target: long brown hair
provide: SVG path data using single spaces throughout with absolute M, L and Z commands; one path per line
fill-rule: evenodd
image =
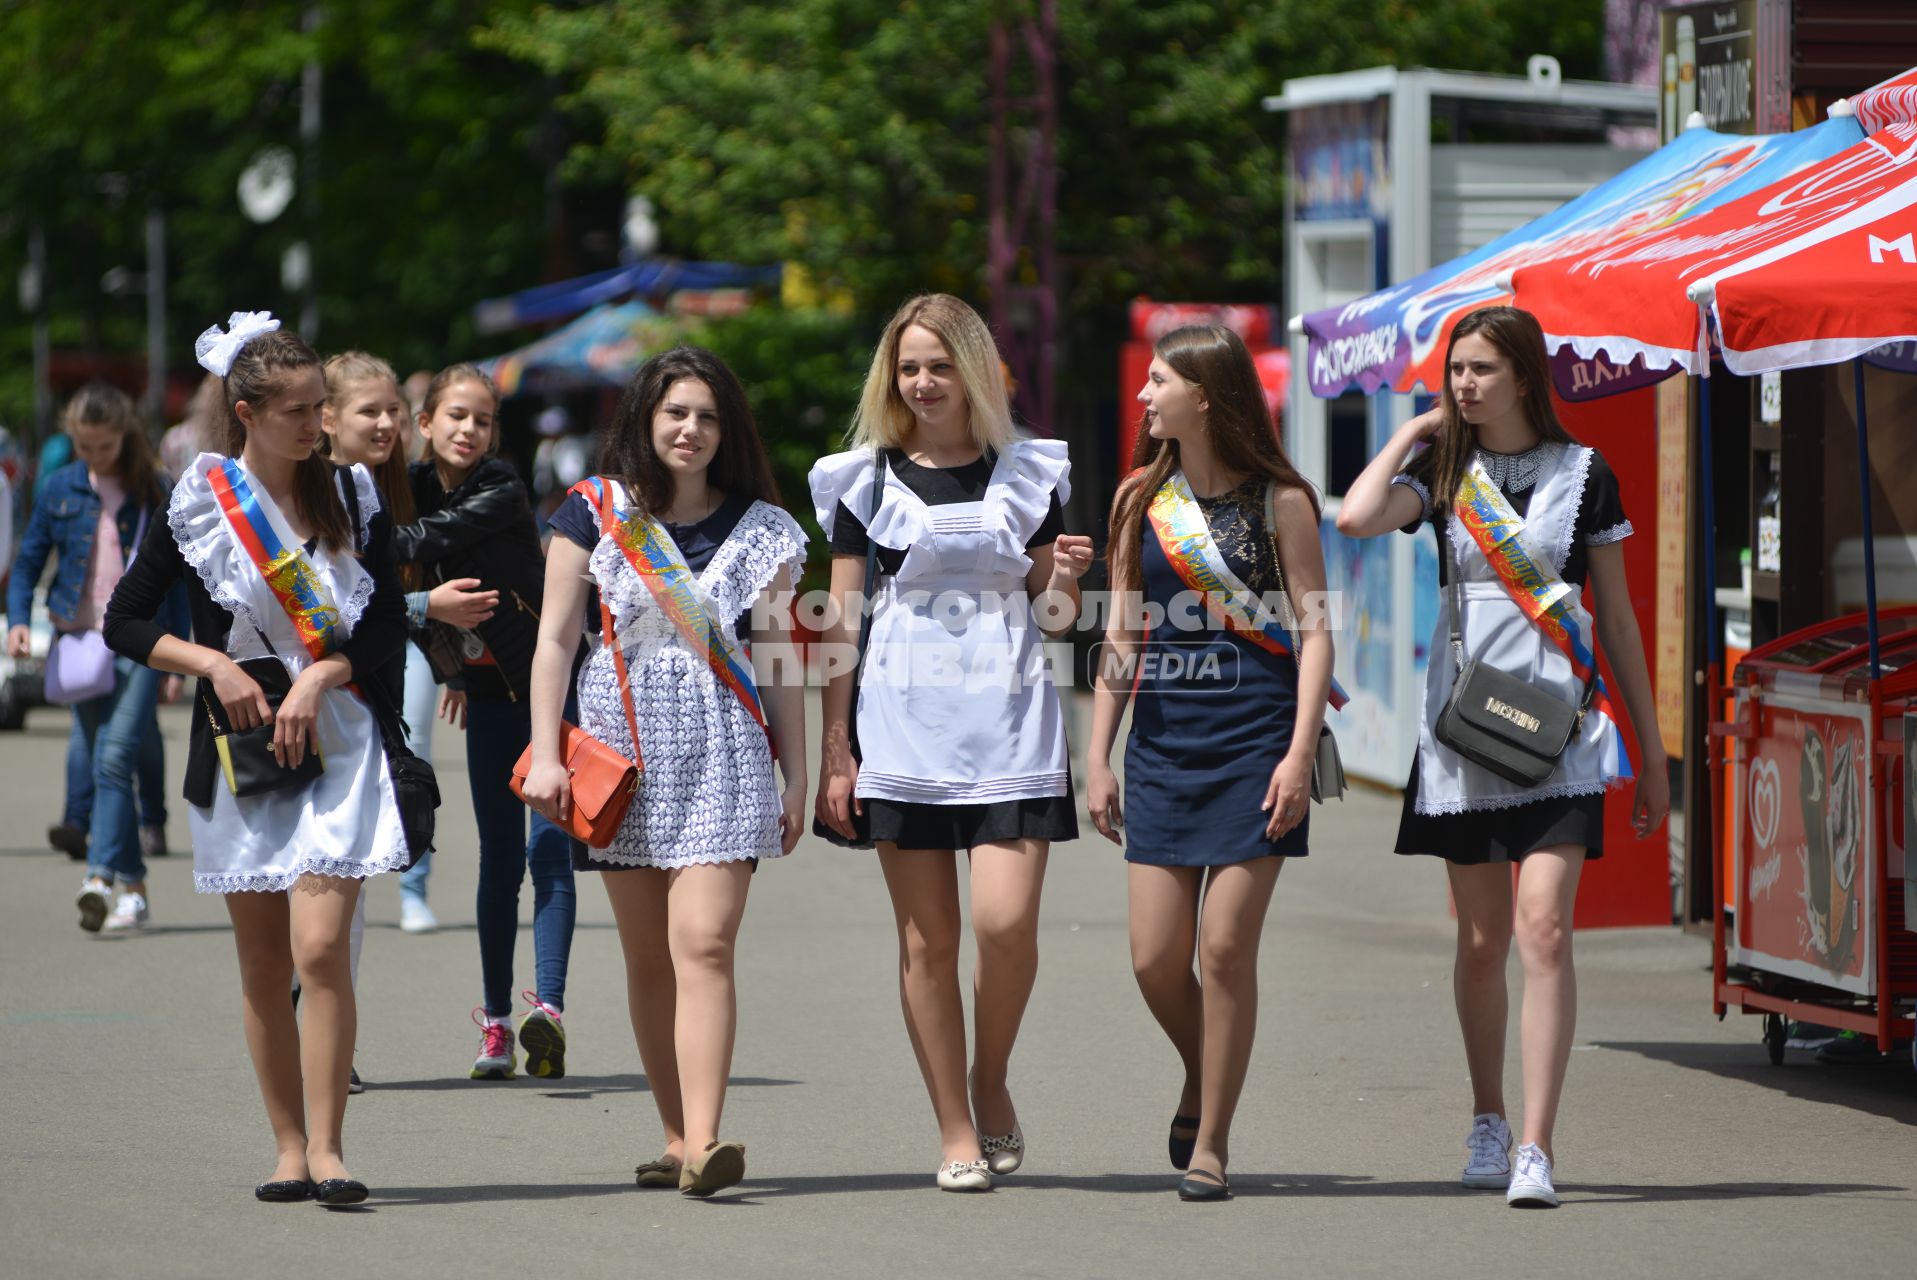
M 1451 354 L 1460 339 L 1475 334 L 1481 336 L 1509 360 L 1522 387 L 1521 405 L 1529 422 L 1545 441 L 1566 444 L 1577 443 L 1560 422 L 1551 397 L 1551 377 L 1540 324 L 1531 313 L 1511 306 L 1490 306 L 1469 312 L 1456 323 L 1448 342 L 1442 391 L 1443 420 L 1433 444 L 1407 466 L 1407 472 L 1425 482 L 1429 490 L 1433 516 L 1442 521 L 1448 514 L 1477 442 L 1475 431 L 1459 412 L 1449 373 Z
M 141 414 L 130 397 L 118 388 L 106 383 L 93 382 L 85 385 L 68 401 L 62 416 L 62 428 L 69 436 L 81 425 L 107 426 L 120 433 L 121 445 L 113 477 L 127 495 L 143 507 L 153 507 L 165 501 L 166 491 Z
M 327 395 L 326 413 L 336 416 L 345 411 L 347 397 L 353 389 L 368 382 L 381 381 L 391 384 L 401 409 L 394 445 L 386 460 L 371 471 L 385 509 L 393 526 L 411 524 L 416 518 L 417 510 L 410 482 L 407 447 L 412 435 L 411 413 L 389 362 L 358 350 L 335 354 L 324 363 Z M 419 566 L 409 563 L 398 567 L 402 583 L 408 591 L 419 589 L 423 582 Z M 332 458 L 332 434 L 322 434 L 320 450 Z
M 245 402 L 256 412 L 282 391 L 286 375 L 301 369 L 322 367 L 320 358 L 303 339 L 281 328 L 250 339 L 236 356 L 223 380 L 227 410 L 225 453 L 237 459 L 246 447 L 246 429 L 237 412 L 237 404 Z M 335 485 L 333 464 L 317 450 L 296 465 L 294 477 L 294 501 L 299 515 L 331 549 L 355 550 L 354 533 Z
M 1153 354 L 1181 377 L 1200 388 L 1207 403 L 1205 424 L 1220 464 L 1229 471 L 1267 479 L 1306 492 L 1316 510 L 1319 505 L 1315 491 L 1289 459 L 1279 439 L 1254 362 L 1240 336 L 1223 325 L 1191 325 L 1168 331 L 1155 345 Z M 1133 453 L 1134 470 L 1121 482 L 1113 506 L 1107 558 L 1114 590 L 1143 590 L 1140 563 L 1143 516 L 1150 501 L 1180 465 L 1178 442 L 1153 438 L 1142 416 Z
M 652 418 L 672 385 L 682 379 L 695 379 L 710 388 L 719 416 L 719 442 L 707 476 L 708 483 L 728 496 L 739 495 L 780 505 L 781 499 L 742 384 L 722 358 L 702 348 L 683 345 L 648 359 L 625 389 L 605 438 L 599 463 L 600 474 L 618 479 L 645 512 L 655 515 L 669 508 L 674 492 L 673 477 L 652 446 Z

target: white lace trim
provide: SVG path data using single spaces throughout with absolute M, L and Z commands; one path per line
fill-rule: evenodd
M 1573 500 L 1565 504 L 1566 510 L 1555 541 L 1554 566 L 1560 575 L 1567 563 L 1585 499 L 1589 473 L 1595 451 L 1585 446 L 1573 446 L 1574 455 L 1571 462 L 1574 471 Z
M 1421 816 L 1444 816 L 1470 812 L 1484 812 L 1516 808 L 1543 801 L 1603 793 L 1632 781 L 1628 776 L 1595 779 L 1587 778 L 1542 784 L 1514 794 L 1450 799 L 1435 803 L 1428 803 L 1422 787 L 1414 811 Z
M 283 892 L 289 889 L 304 875 L 362 879 L 377 874 L 404 869 L 408 858 L 408 851 L 402 846 L 387 856 L 372 862 L 329 858 L 304 858 L 296 867 L 269 873 L 195 873 L 195 890 L 200 893 Z
M 680 854 L 622 853 L 613 848 L 588 850 L 588 862 L 595 865 L 603 865 L 634 869 L 672 869 L 692 865 L 719 865 L 752 859 L 766 860 L 785 856 L 782 844 L 775 840 L 769 847 L 750 852 L 719 853 L 699 852 Z
M 1420 521 L 1429 519 L 1432 509 L 1432 502 L 1429 488 L 1420 480 L 1406 473 L 1400 473 L 1394 477 L 1391 483 L 1395 485 L 1403 485 L 1413 490 L 1420 498 L 1423 504 L 1423 511 L 1420 517 Z
M 240 620 L 262 631 L 264 620 L 251 603 L 234 589 L 228 567 L 238 557 L 230 539 L 218 536 L 226 521 L 206 479 L 206 466 L 224 461 L 220 454 L 201 453 L 173 488 L 168 510 L 168 523 L 185 561 L 196 571 L 212 600 Z
M 1592 533 L 1587 539 L 1587 546 L 1602 546 L 1617 542 L 1634 534 L 1635 530 L 1630 520 L 1626 519 L 1620 523 Z
M 376 484 L 365 464 L 354 464 L 348 469 L 358 502 L 359 520 L 356 543 L 356 550 L 363 553 L 370 539 L 370 530 L 373 519 L 382 509 L 380 495 Z M 345 477 L 339 476 L 336 471 L 335 478 L 343 503 Z

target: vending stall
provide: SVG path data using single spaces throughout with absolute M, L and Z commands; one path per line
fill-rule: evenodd
M 1735 674 L 1733 719 L 1718 730 L 1731 744 L 1732 811 L 1728 816 L 1736 851 L 1732 914 L 1722 925 L 1715 977 L 1718 1005 L 1766 1015 L 1764 1040 L 1774 1062 L 1783 1062 L 1787 1019 L 1796 1018 L 1875 1036 L 1883 1049 L 1909 1035 L 1910 1005 L 1917 997 L 1917 933 L 1910 932 L 1913 878 L 1908 863 L 1913 738 L 1917 736 L 1917 606 L 1880 613 L 1879 679 L 1871 680 L 1868 617 L 1858 613 L 1780 638 L 1746 656 Z

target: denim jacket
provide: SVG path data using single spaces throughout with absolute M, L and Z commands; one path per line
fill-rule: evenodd
M 7 590 L 8 626 L 30 625 L 33 595 L 51 553 L 56 557 L 55 575 L 48 596 L 48 611 L 56 630 L 70 630 L 88 583 L 97 534 L 101 499 L 89 480 L 86 463 L 76 460 L 52 472 L 34 506 L 16 557 Z M 139 501 L 129 496 L 115 517 L 124 559 L 130 563 L 141 516 Z M 188 637 L 190 622 L 185 591 L 170 592 L 158 621 L 177 637 Z M 149 536 L 155 526 L 166 530 L 166 507 L 164 501 L 149 512 Z

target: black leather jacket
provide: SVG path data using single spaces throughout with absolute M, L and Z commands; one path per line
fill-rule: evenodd
M 436 583 L 467 577 L 478 579 L 483 589 L 498 590 L 501 599 L 492 617 L 476 629 L 496 665 L 466 665 L 463 674 L 469 694 L 520 699 L 528 690 L 544 583 L 544 562 L 537 527 L 525 485 L 512 465 L 497 458 L 486 458 L 450 495 L 444 490 L 432 461 L 415 462 L 409 471 L 418 517 L 410 524 L 394 528 L 392 538 L 395 560 L 421 564 L 429 581 Z M 436 622 L 429 625 L 443 643 L 432 646 L 442 653 L 460 651 L 451 627 Z M 436 675 L 443 680 L 449 675 L 436 664 Z

